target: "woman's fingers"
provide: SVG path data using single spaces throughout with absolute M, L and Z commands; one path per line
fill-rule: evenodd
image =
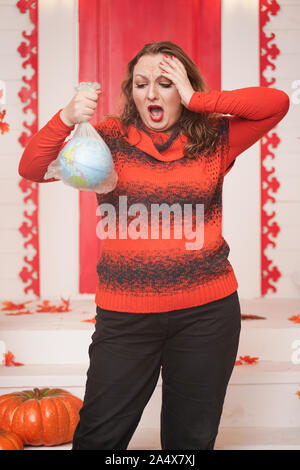
M 91 99 L 96 100 L 98 99 L 98 95 L 96 91 L 94 90 L 80 90 L 76 93 L 80 96 L 82 96 Z
M 88 101 L 87 103 L 86 101 L 86 106 L 87 108 L 91 108 L 91 109 L 95 110 L 97 106 L 97 105 L 98 104 L 93 101 Z
M 172 68 L 175 68 L 176 66 L 175 61 L 174 63 L 174 58 L 173 60 L 170 56 L 164 55 L 163 60 L 166 63 Z
M 176 56 L 172 56 L 173 63 L 178 67 L 185 73 L 186 73 L 186 70 L 184 65 Z
M 77 99 L 79 102 L 94 103 L 98 104 L 97 103 L 99 97 L 99 93 L 88 91 L 79 91 L 78 94 Z
M 168 73 L 178 77 L 178 79 L 187 79 L 187 74 L 184 66 L 174 55 L 172 59 L 171 57 L 165 56 L 163 58 L 164 62 L 159 63 L 163 69 L 164 70 Z
M 65 107 L 63 115 L 67 118 L 68 122 L 70 122 L 74 124 L 91 119 L 96 109 L 99 96 L 100 96 L 101 90 L 95 91 L 83 90 L 79 90 L 73 97 L 69 104 Z
M 182 62 L 179 60 L 174 56 L 170 57 L 166 55 L 164 55 L 163 59 L 166 64 L 168 64 L 171 69 L 176 70 L 176 69 L 179 70 L 185 74 L 186 74 L 186 70 Z
M 166 77 L 172 81 L 175 85 L 180 95 L 182 104 L 187 107 L 190 99 L 194 91 L 188 77 L 187 72 L 184 66 L 181 61 L 173 56 L 173 59 L 165 55 L 162 62 L 160 62 L 160 67 L 162 71 L 162 75 Z

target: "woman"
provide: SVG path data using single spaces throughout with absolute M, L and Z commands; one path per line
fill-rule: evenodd
M 198 68 L 179 46 L 170 42 L 159 42 L 146 45 L 128 64 L 126 77 L 122 85 L 123 108 L 120 117 L 109 117 L 95 126 L 110 148 L 118 176 L 117 188 L 108 194 L 97 195 L 99 208 L 103 202 L 112 204 L 119 216 L 124 216 L 124 199 L 131 207 L 125 223 L 117 218 L 118 237 L 102 239 L 102 251 L 97 268 L 99 278 L 96 293 L 96 325 L 89 350 L 90 360 L 85 396 L 73 442 L 73 449 L 126 449 L 162 371 L 161 445 L 163 449 L 213 449 L 218 429 L 227 387 L 237 354 L 240 330 L 240 308 L 235 275 L 228 260 L 229 248 L 222 235 L 222 188 L 224 176 L 232 167 L 237 156 L 252 145 L 277 124 L 289 110 L 289 96 L 281 90 L 261 87 L 252 87 L 228 91 L 208 90 Z M 81 91 L 33 137 L 24 152 L 19 167 L 20 176 L 42 183 L 49 163 L 56 158 L 61 147 L 76 123 L 90 119 L 96 109 L 99 92 L 85 92 Z M 138 204 L 139 215 L 147 215 L 160 204 L 165 204 L 161 219 L 149 229 L 146 218 L 133 219 Z M 198 208 L 204 208 L 202 223 L 204 238 L 198 235 Z M 175 232 L 161 236 L 159 230 L 165 224 Z M 186 211 L 192 217 L 177 218 Z

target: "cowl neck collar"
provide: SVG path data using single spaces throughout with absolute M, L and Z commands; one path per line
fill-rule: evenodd
M 187 141 L 187 137 L 182 132 L 178 126 L 174 128 L 171 134 L 168 134 L 164 132 L 157 132 L 148 128 L 141 122 L 137 127 L 130 125 L 128 129 L 128 135 L 123 137 L 129 144 L 136 147 L 149 155 L 150 155 L 158 160 L 167 162 L 172 161 L 176 161 L 184 156 L 184 146 Z
M 155 131 L 151 129 L 150 129 L 142 123 L 141 123 L 139 127 L 141 129 L 147 134 L 149 135 L 153 142 L 157 150 L 161 153 L 165 151 L 171 146 L 173 142 L 178 136 L 180 132 L 180 130 L 179 126 L 174 127 L 172 131 L 168 133 L 166 132 Z

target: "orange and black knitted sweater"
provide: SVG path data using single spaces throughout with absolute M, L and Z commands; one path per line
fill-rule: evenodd
M 250 87 L 228 91 L 195 92 L 187 108 L 196 113 L 221 113 L 215 124 L 221 128 L 221 136 L 216 153 L 206 156 L 198 154 L 193 160 L 184 156 L 184 145 L 187 139 L 181 131 L 175 129 L 172 135 L 152 131 L 142 126 L 138 129 L 131 125 L 126 136 L 118 119 L 107 119 L 94 126 L 110 148 L 118 178 L 117 186 L 112 192 L 97 196 L 98 204 L 109 203 L 116 209 L 116 237 L 103 239 L 100 258 L 97 264 L 98 282 L 95 297 L 96 304 L 104 309 L 125 312 L 141 313 L 162 312 L 198 306 L 227 296 L 235 291 L 238 285 L 233 269 L 228 259 L 229 247 L 222 235 L 222 190 L 224 177 L 232 167 L 236 157 L 256 142 L 282 119 L 289 109 L 289 96 L 281 90 L 264 87 Z M 50 162 L 57 158 L 60 149 L 73 128 L 64 124 L 60 118 L 59 111 L 30 141 L 24 151 L 19 166 L 19 174 L 30 181 L 45 182 L 44 177 Z M 159 235 L 151 233 L 151 209 L 164 204 L 171 212 L 166 239 L 162 235 L 162 216 L 159 220 Z M 191 239 L 192 231 L 196 236 L 197 224 L 196 206 L 203 207 L 202 242 L 196 250 L 196 238 Z M 124 207 L 127 211 L 128 237 L 119 237 L 119 214 L 124 212 Z M 189 232 L 185 226 L 184 209 L 191 207 L 192 225 Z M 172 211 L 172 206 L 182 213 L 182 226 L 178 228 L 178 219 Z M 175 229 L 182 228 L 181 236 L 175 236 Z M 131 223 L 131 236 L 129 229 Z

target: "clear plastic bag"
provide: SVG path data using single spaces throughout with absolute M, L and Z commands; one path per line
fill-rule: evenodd
M 107 193 L 115 189 L 118 180 L 118 176 L 115 170 L 113 161 L 110 150 L 104 141 L 92 125 L 88 122 L 81 122 L 77 127 L 72 137 L 62 149 L 59 154 L 56 160 L 52 161 L 49 165 L 46 173 L 43 179 L 58 178 L 66 184 L 79 190 L 92 191 L 100 194 Z M 75 90 L 94 90 L 100 87 L 99 83 L 81 82 Z

